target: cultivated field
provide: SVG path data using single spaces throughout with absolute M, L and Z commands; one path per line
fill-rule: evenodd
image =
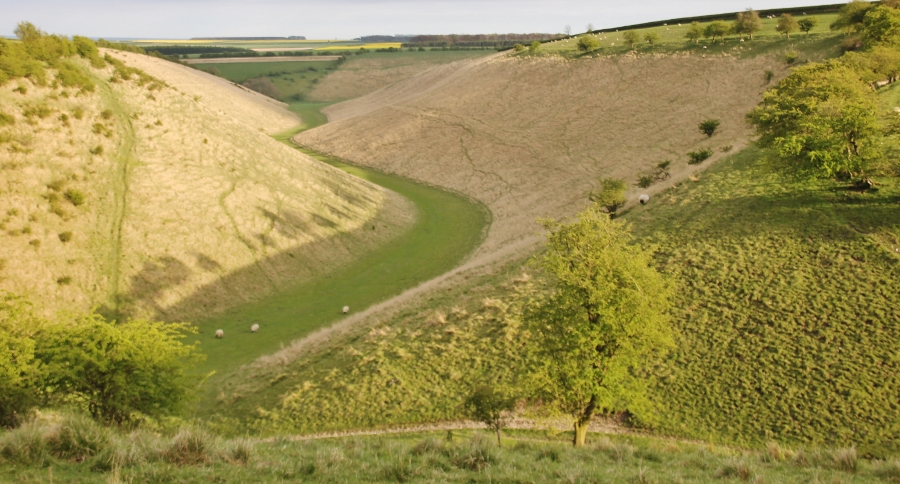
M 16 124 L 4 128 L 4 158 L 0 181 L 7 188 L 0 195 L 4 230 L 0 235 L 4 249 L 0 288 L 28 296 L 47 312 L 63 309 L 87 310 L 98 304 L 109 315 L 153 316 L 169 320 L 201 318 L 265 294 L 286 283 L 305 280 L 336 267 L 393 237 L 414 222 L 414 214 L 405 199 L 313 160 L 273 140 L 266 134 L 283 130 L 299 122 L 282 104 L 198 71 L 143 55 L 109 52 L 113 56 L 164 81 L 139 86 L 133 73 L 130 81 L 108 82 L 113 68 L 95 72 L 82 65 L 98 84 L 93 93 L 32 85 L 27 79 L 9 83 L 0 89 L 0 110 L 13 116 Z M 376 223 L 390 229 L 348 239 L 345 235 Z
M 492 51 L 431 51 L 417 52 L 379 52 L 349 57 L 339 69 L 325 77 L 309 94 L 308 99 L 314 102 L 336 102 L 357 98 L 411 77 L 433 67 L 492 54 Z
M 278 56 L 276 57 L 256 57 L 234 58 L 202 58 L 184 59 L 183 62 L 187 64 L 225 64 L 268 63 L 303 62 L 325 62 L 338 60 L 340 56 Z

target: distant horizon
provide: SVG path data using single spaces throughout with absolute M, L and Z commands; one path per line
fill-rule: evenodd
M 33 0 L 27 3 L 17 0 L 0 0 L 0 5 L 6 13 L 0 29 L 12 31 L 19 21 L 29 21 L 50 34 L 76 35 L 113 40 L 177 40 L 201 37 L 277 37 L 300 36 L 318 40 L 350 39 L 371 35 L 397 35 L 382 32 L 409 32 L 411 24 L 424 35 L 515 33 L 562 33 L 568 25 L 573 33 L 584 32 L 588 24 L 600 29 L 685 17 L 722 14 L 744 10 L 747 2 L 735 0 L 688 0 L 676 3 L 657 0 L 637 0 L 624 4 L 607 0 L 566 0 L 555 2 L 528 0 L 429 0 L 413 2 L 409 0 L 336 0 L 329 3 L 280 0 L 265 0 L 251 5 L 235 1 L 189 0 L 180 2 L 148 0 L 90 0 L 74 4 L 60 0 Z M 787 3 L 782 0 L 762 0 L 751 6 L 757 10 L 825 5 L 840 2 L 805 0 Z

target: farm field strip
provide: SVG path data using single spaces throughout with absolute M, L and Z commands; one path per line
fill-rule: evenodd
M 311 62 L 334 61 L 338 60 L 341 56 L 272 56 L 270 57 L 256 57 L 234 58 L 198 58 L 182 59 L 182 62 L 189 64 L 227 64 L 250 63 L 267 63 L 290 62 Z

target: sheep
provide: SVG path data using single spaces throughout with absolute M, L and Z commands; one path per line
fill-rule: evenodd
M 251 332 L 254 333 L 258 332 L 259 328 L 259 324 L 253 324 L 251 327 Z
M 349 306 L 344 306 L 343 309 L 343 314 L 348 314 L 350 309 Z
M 639 200 L 642 205 L 646 204 L 649 202 L 650 198 L 648 194 L 643 194 L 639 196 Z
M 215 333 L 215 337 L 218 339 L 222 339 L 224 336 L 224 332 L 222 329 L 218 329 Z

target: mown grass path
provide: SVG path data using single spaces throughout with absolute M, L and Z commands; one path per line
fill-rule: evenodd
M 208 358 L 202 369 L 206 372 L 216 370 L 218 378 L 259 357 L 276 351 L 279 347 L 342 318 L 341 309 L 348 304 L 353 314 L 452 269 L 479 245 L 490 222 L 490 213 L 485 207 L 454 193 L 416 183 L 410 180 L 351 165 L 307 150 L 301 150 L 317 159 L 400 194 L 413 202 L 417 210 L 416 221 L 411 229 L 338 269 L 316 280 L 290 287 L 257 302 L 241 306 L 211 319 L 199 322 L 202 327 L 224 329 L 226 339 L 204 341 L 203 348 Z M 310 105 L 298 109 L 308 122 L 296 130 L 275 137 L 299 149 L 289 141 L 294 134 L 322 123 L 326 119 L 314 115 L 320 105 Z M 256 322 L 261 325 L 260 333 L 251 334 L 249 327 Z M 207 397 L 213 397 L 213 384 L 207 386 Z

